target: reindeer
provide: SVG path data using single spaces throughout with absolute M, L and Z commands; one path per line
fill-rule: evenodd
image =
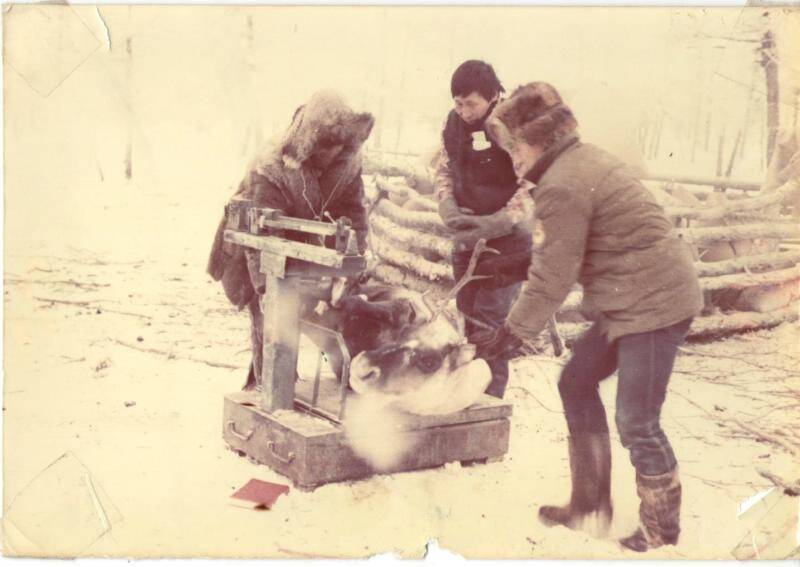
M 428 294 L 370 281 L 366 278 L 352 280 L 338 279 L 334 283 L 330 301 L 322 313 L 316 312 L 311 322 L 340 332 L 352 359 L 350 367 L 350 388 L 359 393 L 377 390 L 395 392 L 406 389 L 430 376 L 454 371 L 474 359 L 475 349 L 465 338 L 463 321 L 450 304 L 460 289 L 474 281 L 491 276 L 474 275 L 478 259 L 484 253 L 497 253 L 482 241 L 475 248 L 470 266 L 463 278 L 440 301 L 433 300 Z M 339 349 L 329 335 L 317 334 L 311 329 L 307 333 L 326 355 L 333 368 L 340 368 L 342 360 Z

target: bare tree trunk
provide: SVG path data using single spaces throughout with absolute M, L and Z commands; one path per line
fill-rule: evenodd
M 254 23 L 252 14 L 248 14 L 246 23 L 247 27 L 247 64 L 249 76 L 249 83 L 251 87 L 256 87 L 255 83 L 257 75 L 255 52 L 255 40 Z M 253 117 L 255 124 L 253 124 L 254 140 L 256 150 L 261 147 L 263 136 L 261 125 L 261 117 L 259 100 L 260 96 L 254 96 L 254 102 Z
M 647 153 L 647 144 L 649 132 L 649 121 L 645 121 L 640 125 L 639 130 L 639 147 L 642 155 L 646 157 Z
M 662 130 L 663 122 L 663 114 L 657 121 L 653 123 L 653 128 L 651 136 L 650 149 L 650 158 L 653 159 L 657 158 L 660 144 L 660 139 Z
M 404 98 L 401 94 L 405 92 L 406 70 L 408 50 L 409 38 L 407 31 L 403 37 L 403 52 L 400 64 L 400 81 L 398 90 L 399 98 L 403 102 Z M 396 152 L 400 150 L 404 121 L 404 103 L 401 102 L 398 111 L 398 120 L 394 148 Z
M 755 84 L 757 71 L 757 67 L 753 66 L 753 71 L 751 76 L 750 87 L 748 95 L 747 106 L 745 111 L 744 124 L 742 134 L 741 143 L 739 147 L 739 161 L 743 160 L 747 141 L 747 136 L 750 126 L 752 116 L 752 112 L 755 100 L 754 101 L 755 93 Z
M 691 163 L 695 163 L 696 151 L 698 143 L 699 131 L 699 127 L 700 117 L 701 111 L 699 102 L 697 108 L 693 122 L 692 131 L 692 142 L 690 158 Z
M 378 127 L 374 129 L 371 137 L 374 141 L 374 146 L 379 152 L 382 148 L 383 129 L 386 122 L 385 117 L 385 104 L 387 63 L 388 51 L 388 34 L 384 34 L 382 40 L 382 57 L 380 61 L 384 62 L 380 66 L 380 80 L 378 92 L 379 101 L 378 102 Z M 382 13 L 382 28 L 387 30 L 387 11 L 385 7 Z
M 719 137 L 717 153 L 716 172 L 716 177 L 722 177 L 722 167 L 724 147 L 725 135 L 725 129 L 724 126 L 722 132 Z
M 131 6 L 128 6 L 128 30 L 125 43 L 126 49 L 126 96 L 128 105 L 127 118 L 127 137 L 125 159 L 125 178 L 131 181 L 133 170 L 132 162 L 133 138 L 133 130 L 134 126 L 132 92 L 133 94 L 132 77 L 132 69 L 133 61 L 132 56 L 133 52 L 131 30 L 132 26 L 131 15 Z
M 716 172 L 716 177 L 722 177 L 723 157 L 725 141 L 725 128 L 724 126 L 719 138 L 717 151 Z M 726 186 L 718 185 L 714 187 L 714 192 L 724 192 Z
M 766 163 L 770 161 L 775 145 L 780 123 L 779 108 L 779 88 L 778 67 L 775 55 L 775 42 L 773 32 L 768 29 L 763 35 L 760 49 L 762 57 L 761 61 L 761 65 L 764 70 L 765 74 L 767 98 L 767 144 Z
M 256 79 L 257 75 L 255 53 L 255 42 L 254 23 L 252 14 L 246 14 L 244 35 L 245 41 L 245 87 L 248 92 L 247 100 L 248 109 L 244 140 L 242 146 L 241 153 L 246 156 L 261 149 L 263 137 L 259 99 Z
M 742 130 L 740 129 L 737 134 L 732 151 L 730 157 L 727 169 L 725 175 L 726 179 L 730 177 L 736 160 L 736 156 L 742 136 Z

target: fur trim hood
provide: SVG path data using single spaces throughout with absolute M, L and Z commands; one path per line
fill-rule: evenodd
M 369 113 L 360 113 L 353 111 L 340 94 L 330 91 L 321 91 L 314 94 L 308 102 L 296 110 L 291 123 L 287 130 L 252 162 L 248 169 L 264 174 L 270 169 L 276 167 L 297 170 L 309 159 L 320 143 L 330 145 L 343 143 L 342 157 L 356 155 L 371 132 L 374 122 L 373 116 Z

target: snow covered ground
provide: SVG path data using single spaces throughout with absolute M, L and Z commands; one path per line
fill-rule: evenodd
M 509 88 L 532 79 L 552 80 L 573 101 L 592 140 L 630 148 L 645 113 L 668 113 L 658 169 L 713 173 L 718 136 L 734 131 L 751 100 L 722 75 L 758 85 L 762 79 L 732 43 L 691 48 L 676 40 L 697 17 L 696 32 L 738 35 L 739 11 L 705 15 L 693 10 L 565 11 L 467 10 L 456 12 L 367 9 L 355 12 L 164 7 L 48 7 L 83 22 L 69 28 L 93 35 L 65 45 L 80 63 L 49 94 L 36 93 L 34 77 L 5 66 L 5 188 L 4 513 L 38 474 L 66 452 L 75 456 L 89 472 L 106 514 L 101 537 L 76 551 L 85 555 L 182 556 L 360 557 L 387 551 L 420 557 L 429 539 L 469 557 L 630 558 L 614 542 L 539 524 L 535 513 L 540 504 L 565 502 L 569 488 L 565 425 L 555 384 L 561 361 L 538 358 L 516 361 L 507 398 L 514 403 L 510 452 L 503 462 L 467 468 L 455 466 L 322 487 L 312 493 L 290 492 L 271 511 L 257 512 L 229 506 L 227 497 L 251 478 L 285 482 L 283 478 L 228 451 L 222 441 L 222 398 L 241 386 L 249 359 L 248 318 L 230 308 L 220 289 L 203 273 L 212 235 L 224 203 L 255 145 L 259 123 L 266 134 L 284 126 L 296 105 L 321 86 L 337 88 L 379 116 L 373 146 L 414 152 L 434 146 L 450 101 L 447 87 L 454 65 L 472 56 L 492 60 Z M 757 466 L 796 479 L 799 414 L 798 327 L 786 325 L 711 344 L 690 346 L 679 358 L 664 413 L 664 426 L 678 453 L 684 483 L 683 534 L 679 546 L 647 553 L 646 558 L 726 558 L 750 530 L 752 519 L 736 517 L 740 503 L 772 485 L 756 472 Z M 614 439 L 614 535 L 624 534 L 636 524 L 634 474 L 624 450 Z M 4 553 L 53 555 L 73 532 L 32 542 L 6 521 Z M 696 107 L 698 92 L 707 94 L 702 111 L 715 110 L 711 136 L 692 164 L 688 134 L 705 123 Z M 95 516 L 81 512 L 96 503 L 77 499 L 62 510 L 59 498 L 46 503 L 64 514 L 46 521 L 88 526 Z M 125 147 L 133 143 L 133 182 L 123 179 Z M 601 389 L 611 416 L 616 382 L 611 378 Z M 486 28 L 506 30 L 498 42 L 482 42 Z M 133 69 L 125 67 L 127 33 L 133 40 Z M 54 479 L 54 494 L 69 494 L 63 477 Z M 56 56 L 59 51 L 15 51 L 42 54 L 32 65 Z M 9 27 L 24 10 L 15 5 L 4 21 Z M 753 130 L 746 149 L 755 156 L 758 131 Z
M 227 504 L 227 497 L 252 477 L 270 481 L 287 482 L 264 466 L 257 466 L 227 450 L 221 438 L 222 396 L 240 387 L 249 359 L 246 315 L 232 311 L 218 287 L 203 274 L 202 265 L 164 254 L 149 257 L 130 247 L 104 253 L 65 245 L 44 249 L 16 249 L 6 258 L 4 432 L 4 507 L 42 470 L 61 455 L 71 451 L 90 471 L 123 519 L 85 551 L 84 554 L 113 556 L 275 556 L 276 557 L 359 557 L 386 551 L 420 557 L 429 539 L 468 557 L 629 558 L 612 540 L 599 540 L 560 528 L 546 528 L 536 519 L 537 506 L 558 503 L 569 496 L 566 429 L 555 384 L 561 361 L 537 357 L 515 361 L 508 398 L 514 405 L 511 445 L 505 461 L 466 469 L 456 464 L 433 470 L 377 477 L 351 484 L 328 485 L 308 494 L 292 490 L 271 511 L 247 511 Z M 683 535 L 678 546 L 647 553 L 648 558 L 726 558 L 752 525 L 736 516 L 741 503 L 771 485 L 756 472 L 758 466 L 790 479 L 797 476 L 797 459 L 729 419 L 798 446 L 800 394 L 797 345 L 800 334 L 793 324 L 704 345 L 688 345 L 687 352 L 680 354 L 662 421 L 672 440 L 684 475 Z M 637 505 L 631 464 L 616 438 L 613 445 L 614 536 L 635 527 Z M 48 553 L 6 525 L 6 553 Z M 610 415 L 613 415 L 614 377 L 601 388 Z M 194 252 L 183 259 L 199 256 L 207 249 L 207 238 L 198 238 Z

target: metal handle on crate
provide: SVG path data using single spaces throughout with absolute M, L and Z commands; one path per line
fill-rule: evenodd
M 228 431 L 237 438 L 243 441 L 249 440 L 252 436 L 254 432 L 254 429 L 250 429 L 247 433 L 240 433 L 236 430 L 235 426 L 235 422 L 232 420 L 228 420 L 227 425 Z
M 275 449 L 276 444 L 274 441 L 270 441 L 266 444 L 271 453 L 274 458 L 283 464 L 288 465 L 294 460 L 295 456 L 294 452 L 290 451 L 286 457 L 281 456 Z

